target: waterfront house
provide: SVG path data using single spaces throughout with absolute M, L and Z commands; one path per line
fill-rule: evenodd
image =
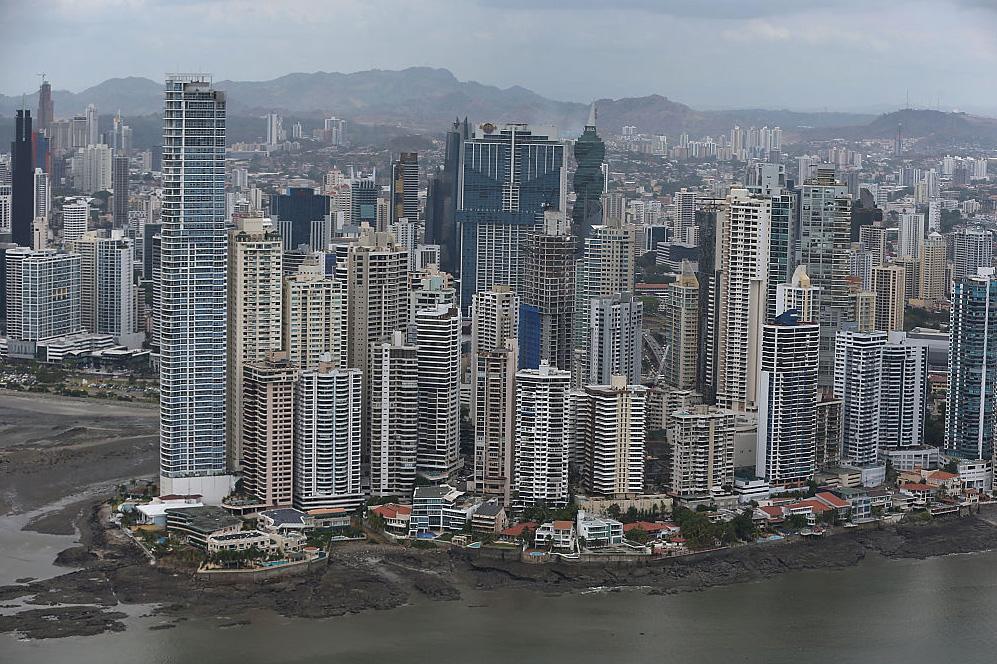
M 562 552 L 572 552 L 575 548 L 576 533 L 574 521 L 558 520 L 545 523 L 538 527 L 535 533 L 534 539 L 536 548 L 542 548 L 549 545 L 553 551 Z

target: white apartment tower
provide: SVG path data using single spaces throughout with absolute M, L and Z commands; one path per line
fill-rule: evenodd
M 62 240 L 66 243 L 82 238 L 88 229 L 90 210 L 88 199 L 80 198 L 71 199 L 64 203 L 62 209 L 62 221 L 63 225 Z
M 641 379 L 641 356 L 642 352 L 641 331 L 644 304 L 638 298 L 628 295 L 609 296 L 589 299 L 589 331 L 587 384 L 608 385 L 613 375 L 623 375 L 630 384 L 638 384 Z
M 114 238 L 99 237 L 97 231 L 89 231 L 80 239 L 69 243 L 70 249 L 81 257 L 81 319 L 83 327 L 91 333 L 113 335 L 116 341 L 122 345 L 135 346 L 141 341 L 135 335 L 137 330 L 136 313 L 137 290 L 134 283 L 133 244 L 131 240 L 121 237 L 119 232 Z
M 644 461 L 647 390 L 644 386 L 628 384 L 625 376 L 613 376 L 610 385 L 588 385 L 582 391 L 572 394 L 575 423 L 575 439 L 582 451 L 583 466 L 581 470 L 583 486 L 594 495 L 612 497 L 634 496 L 643 492 L 644 480 Z
M 418 471 L 430 479 L 444 479 L 456 470 L 459 459 L 460 379 L 460 311 L 455 305 L 440 305 L 418 311 L 415 318 L 418 352 L 419 422 Z
M 684 496 L 706 496 L 727 492 L 734 483 L 734 437 L 736 414 L 732 411 L 702 405 L 678 409 L 669 415 L 669 439 L 672 443 L 672 462 L 670 472 L 670 488 L 673 493 Z
M 321 361 L 340 367 L 347 367 L 347 313 L 345 289 L 340 282 L 324 275 L 318 270 L 303 267 L 299 272 L 285 278 L 282 297 L 283 349 L 287 352 L 289 363 L 300 368 L 314 367 Z
M 161 361 L 160 378 L 160 490 L 163 495 L 200 494 L 206 503 L 219 503 L 232 489 L 232 479 L 226 473 L 226 420 L 227 242 L 225 208 L 225 128 L 226 102 L 224 93 L 213 88 L 209 77 L 201 74 L 170 75 L 166 82 L 162 162 L 163 184 L 159 313 Z
M 370 490 L 372 495 L 381 497 L 392 496 L 403 498 L 410 496 L 415 486 L 419 435 L 419 379 L 418 347 L 406 344 L 403 332 L 394 332 L 389 339 L 372 343 L 368 389 L 370 416 Z
M 360 370 L 335 368 L 321 363 L 316 367 L 302 370 L 298 379 L 294 400 L 294 456 L 293 506 L 301 510 L 341 508 L 353 510 L 363 502 L 361 475 L 362 421 L 361 417 L 362 385 Z
M 538 369 L 522 369 L 516 375 L 515 461 L 514 466 L 515 507 L 520 509 L 540 505 L 556 508 L 568 503 L 569 441 L 568 400 L 571 378 L 570 371 L 555 369 L 543 362 Z

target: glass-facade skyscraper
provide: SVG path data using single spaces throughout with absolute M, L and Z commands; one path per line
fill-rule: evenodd
M 230 479 L 226 474 L 226 331 L 227 312 L 226 283 L 227 251 L 225 188 L 226 101 L 224 93 L 214 89 L 209 76 L 202 74 L 175 74 L 166 79 L 162 165 L 163 180 L 160 289 L 161 396 L 160 401 L 160 489 L 162 494 L 201 494 L 205 502 L 218 502 L 231 491 Z
M 564 167 L 564 145 L 558 140 L 554 129 L 533 128 L 523 124 L 497 125 L 486 123 L 478 126 L 469 140 L 464 141 L 457 213 L 461 240 L 461 307 L 469 308 L 474 293 L 499 285 L 508 285 L 519 293 L 524 266 L 524 248 L 528 235 L 543 229 L 544 210 L 563 210 L 566 194 L 566 179 Z
M 573 188 L 576 196 L 572 212 L 572 231 L 582 243 L 590 235 L 592 226 L 602 224 L 602 195 L 605 188 L 605 175 L 603 171 L 603 163 L 605 156 L 605 145 L 596 130 L 596 114 L 594 104 L 590 111 L 590 116 L 582 134 L 574 143 L 573 152 L 577 165 L 573 180 Z
M 992 268 L 981 268 L 977 276 L 970 276 L 957 281 L 953 288 L 950 320 L 949 365 L 945 436 L 945 448 L 947 453 L 969 459 L 992 459 L 997 413 L 995 409 L 995 390 L 997 386 L 997 279 Z

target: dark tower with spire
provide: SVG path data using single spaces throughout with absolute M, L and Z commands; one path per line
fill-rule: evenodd
M 39 90 L 37 121 L 37 130 L 42 131 L 47 130 L 54 120 L 54 111 L 51 86 L 42 74 L 42 81 Z
M 466 116 L 462 123 L 458 117 L 446 137 L 445 159 L 443 168 L 430 178 L 426 206 L 426 243 L 440 245 L 440 269 L 457 277 L 460 273 L 460 248 L 456 217 L 463 144 L 470 136 L 470 129 Z
M 592 226 L 601 224 L 603 215 L 602 206 L 602 195 L 604 191 L 605 176 L 603 172 L 603 165 L 605 154 L 605 145 L 596 130 L 596 111 L 594 103 L 590 110 L 589 118 L 583 132 L 574 145 L 574 155 L 577 166 L 573 181 L 573 187 L 576 197 L 572 211 L 572 231 L 581 244 L 590 235 Z
M 26 109 L 16 111 L 14 140 L 11 145 L 11 241 L 21 246 L 32 247 L 32 226 L 34 214 L 34 172 L 32 134 L 32 121 L 30 111 Z

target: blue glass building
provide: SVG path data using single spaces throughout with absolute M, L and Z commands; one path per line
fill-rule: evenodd
M 541 229 L 545 209 L 563 209 L 566 192 L 564 165 L 564 145 L 558 140 L 554 129 L 533 129 L 523 124 L 496 125 L 486 122 L 476 128 L 471 138 L 463 142 L 457 215 L 461 241 L 461 307 L 469 309 L 473 294 L 499 284 L 508 285 L 518 293 L 523 273 L 525 243 L 529 234 Z
M 273 194 L 270 198 L 270 213 L 282 236 L 286 252 L 306 244 L 314 250 L 321 250 L 325 249 L 317 235 L 321 235 L 317 227 L 325 223 L 330 211 L 330 200 L 328 196 L 316 194 L 313 188 L 290 187 L 285 194 Z

